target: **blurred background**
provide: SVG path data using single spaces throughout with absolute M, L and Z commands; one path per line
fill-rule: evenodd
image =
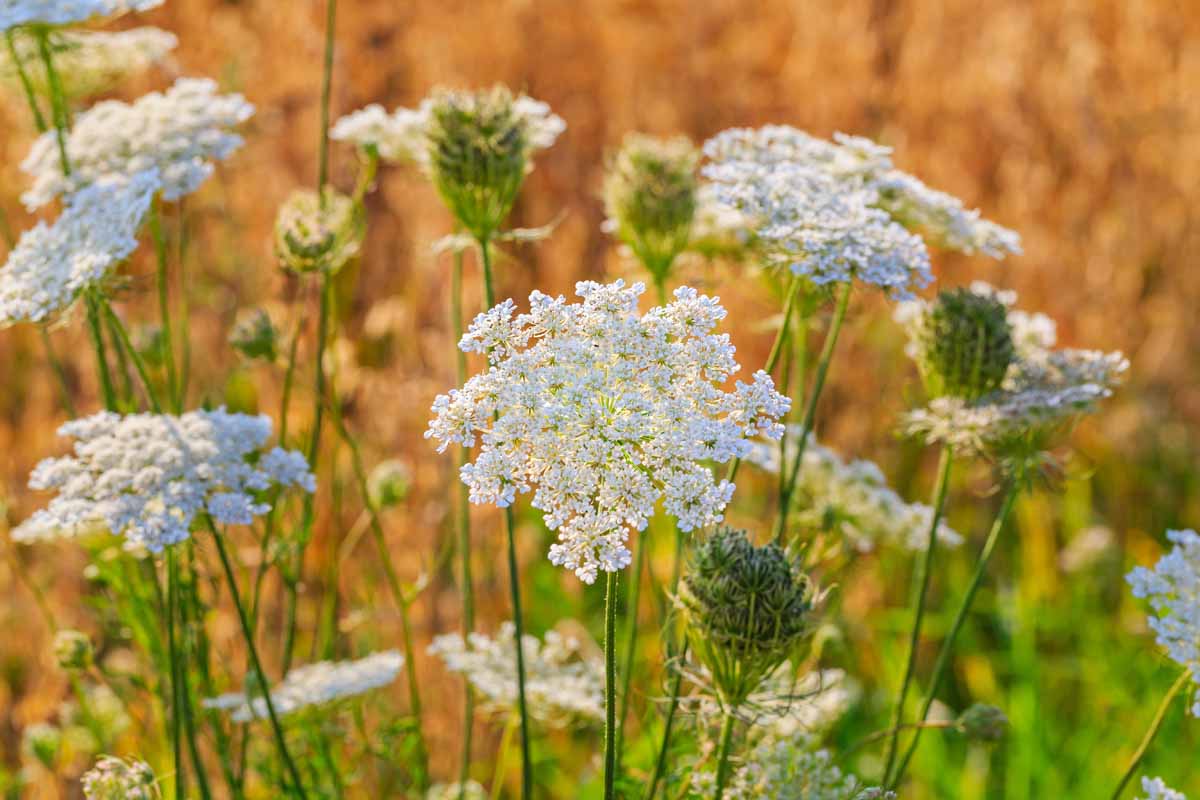
M 1123 350 L 1133 362 L 1128 385 L 1075 432 L 1060 484 L 1022 500 L 963 641 L 945 701 L 956 709 L 978 699 L 1003 707 L 1014 724 L 1006 743 L 987 748 L 933 735 L 924 738 L 907 798 L 1106 797 L 1177 670 L 1160 652 L 1122 578 L 1131 565 L 1157 559 L 1168 527 L 1200 527 L 1200 182 L 1200 6 L 1164 0 L 838 2 L 621 0 L 362 1 L 341 3 L 333 91 L 333 117 L 372 103 L 413 106 L 435 86 L 476 87 L 501 82 L 549 103 L 569 126 L 555 146 L 539 155 L 510 224 L 538 226 L 566 213 L 550 240 L 509 248 L 499 268 L 500 296 L 570 292 L 576 280 L 638 275 L 600 228 L 603 161 L 628 131 L 686 135 L 699 142 L 726 127 L 788 123 L 823 137 L 842 130 L 894 146 L 896 165 L 1022 234 L 1025 254 L 1003 262 L 934 254 L 941 286 L 982 279 L 1019 292 L 1021 306 L 1056 318 L 1062 345 Z M 315 307 L 309 290 L 280 273 L 271 254 L 270 231 L 276 207 L 292 189 L 315 183 L 323 3 L 312 0 L 169 0 L 163 8 L 114 25 L 154 24 L 178 34 L 181 43 L 168 66 L 121 87 L 122 99 L 166 86 L 175 75 L 209 76 L 257 105 L 245 145 L 185 207 L 186 263 L 192 290 L 193 400 L 275 412 L 279 372 L 240 364 L 224 340 L 238 310 L 261 305 L 289 326 Z M 414 170 L 384 166 L 369 202 L 369 236 L 362 259 L 339 278 L 341 334 L 331 356 L 349 422 L 363 436 L 371 463 L 396 456 L 411 464 L 414 486 L 406 507 L 390 513 L 388 533 L 409 579 L 433 569 L 434 583 L 415 607 L 420 641 L 458 626 L 453 574 L 434 560 L 450 529 L 450 462 L 422 439 L 431 400 L 454 382 L 447 308 L 449 260 L 431 247 L 451 226 L 430 185 Z M 884 298 L 857 295 L 819 416 L 819 438 L 849 456 L 875 458 L 907 499 L 925 498 L 931 482 L 929 454 L 893 435 L 897 415 L 920 396 Z M 89 628 L 85 558 L 68 547 L 17 548 L 4 537 L 0 581 L 0 762 L 10 771 L 22 767 L 21 729 L 51 713 L 64 696 L 35 593 L 64 625 Z M 834 739 L 843 746 L 884 725 L 903 652 L 910 559 L 882 553 L 844 577 L 831 619 L 840 632 L 826 647 L 826 662 L 854 673 L 864 691 Z M 0 502 L 14 525 L 45 500 L 23 488 L 35 461 L 64 448 L 53 431 L 66 418 L 36 330 L 22 326 L 0 334 Z M 693 261 L 677 277 L 722 296 L 744 369 L 763 363 L 773 333 L 759 323 L 777 311 L 776 299 L 738 265 Z M 987 470 L 963 471 L 949 521 L 970 540 L 935 573 L 931 637 L 945 629 L 995 505 Z M 544 561 L 547 535 L 529 515 L 522 551 L 531 628 L 544 632 L 568 609 L 591 624 L 601 595 Z M 33 137 L 27 110 L 11 89 L 0 104 L 0 207 L 12 232 L 30 225 L 17 198 L 28 182 L 18 167 Z M 1145 766 L 1184 792 L 1200 793 L 1200 720 L 1186 718 L 1178 704 Z M 455 764 L 459 683 L 422 662 L 436 770 L 447 775 Z M 482 511 L 474 526 L 486 596 L 480 628 L 493 630 L 507 606 L 496 519 Z M 395 615 L 369 604 L 374 573 L 358 579 L 343 575 L 344 634 L 388 641 Z M 98 408 L 83 327 L 78 319 L 53 332 L 82 413 Z M 135 261 L 121 308 L 134 326 L 153 319 L 149 262 Z M 309 573 L 355 514 L 325 509 Z M 349 190 L 357 166 L 350 148 L 333 145 L 333 181 Z M 583 736 L 552 795 L 566 797 L 591 740 Z M 65 784 L 40 774 L 28 797 L 72 797 Z M 871 777 L 879 755 L 867 748 L 847 764 Z M 747 505 L 731 515 L 746 526 L 762 525 Z M 469 267 L 468 297 L 478 296 L 475 270 Z M 233 642 L 233 618 L 220 620 Z

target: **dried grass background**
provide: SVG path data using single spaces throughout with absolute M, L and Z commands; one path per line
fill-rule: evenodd
M 1084 524 L 1109 524 L 1129 561 L 1153 559 L 1164 526 L 1200 526 L 1200 13 L 1196 4 L 1152 0 L 784 2 L 780 0 L 494 0 L 342 0 L 333 95 L 334 116 L 368 104 L 415 105 L 432 87 L 507 84 L 548 102 L 569 124 L 558 144 L 539 156 L 511 222 L 537 226 L 567 212 L 551 240 L 515 250 L 500 268 L 500 295 L 521 298 L 532 288 L 568 293 L 577 279 L 636 274 L 601 231 L 599 190 L 605 154 L 629 131 L 686 134 L 698 142 L 728 126 L 786 122 L 824 136 L 842 130 L 893 144 L 898 165 L 1022 233 L 1025 255 L 1004 262 L 939 256 L 935 266 L 944 285 L 980 278 L 1020 291 L 1022 305 L 1056 317 L 1064 344 L 1126 351 L 1133 363 L 1131 383 L 1075 437 L 1087 471 L 1086 508 L 1045 520 L 1042 505 L 1023 503 L 1020 563 L 1036 597 L 1050 603 L 1061 589 L 1054 552 Z M 193 286 L 194 406 L 201 398 L 275 412 L 279 380 L 269 371 L 244 372 L 222 343 L 237 309 L 262 304 L 293 325 L 295 300 L 312 300 L 274 267 L 268 236 L 276 207 L 293 188 L 315 182 L 323 3 L 314 0 L 172 0 L 139 20 L 177 32 L 181 43 L 170 68 L 122 88 L 121 98 L 166 85 L 173 74 L 211 76 L 257 105 L 245 146 L 188 205 L 188 279 Z M 448 532 L 450 464 L 422 439 L 429 402 L 454 380 L 447 318 L 448 260 L 430 251 L 451 224 L 426 181 L 409 170 L 385 167 L 369 203 L 370 233 L 362 261 L 339 282 L 344 338 L 333 349 L 349 419 L 367 443 L 370 462 L 398 455 L 415 466 L 415 495 L 389 522 L 389 535 L 411 580 Z M 0 759 L 17 764 L 20 728 L 45 716 L 64 696 L 26 580 L 43 587 L 60 622 L 86 628 L 84 558 L 67 547 L 17 550 L 6 541 L 0 582 Z M 854 454 L 878 457 L 892 476 L 903 464 L 890 431 L 913 380 L 882 300 L 859 294 L 823 406 L 820 435 Z M 34 462 L 63 448 L 53 431 L 64 418 L 34 330 L 14 329 L 0 333 L 0 495 L 13 525 L 44 501 L 23 488 Z M 775 309 L 769 295 L 732 265 L 689 264 L 684 275 L 723 296 L 744 367 L 762 362 L 772 335 L 756 326 Z M 17 168 L 32 138 L 26 110 L 15 93 L 0 108 L 0 206 L 16 231 L 27 225 L 17 197 L 27 183 Z M 423 663 L 436 768 L 444 774 L 455 763 L 459 685 Z M 84 332 L 78 320 L 53 336 L 70 361 L 82 412 L 98 408 Z M 420 639 L 457 625 L 456 594 L 445 575 L 417 607 Z M 137 261 L 123 312 L 134 323 L 153 320 L 148 261 Z M 332 533 L 352 523 L 327 510 L 310 555 L 313 592 Z M 485 567 L 485 629 L 503 617 L 505 581 Z M 354 154 L 334 144 L 333 179 L 345 189 L 353 182 Z M 367 591 L 350 573 L 343 580 L 344 606 L 352 611 Z M 485 512 L 475 527 L 481 549 L 497 543 Z M 370 623 L 386 641 L 395 620 L 382 610 Z M 544 557 L 542 542 L 530 535 L 523 556 L 526 564 Z M 928 477 L 901 476 L 897 483 L 923 493 Z M 231 615 L 220 620 L 225 641 L 235 642 Z M 47 778 L 36 796 L 59 797 Z M 1138 629 L 1136 607 L 1120 620 Z

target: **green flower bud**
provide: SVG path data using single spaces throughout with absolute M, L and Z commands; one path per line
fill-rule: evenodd
M 368 478 L 368 490 L 375 507 L 382 509 L 393 507 L 402 503 L 407 497 L 411 481 L 411 472 L 406 464 L 398 460 L 387 460 L 379 464 L 373 469 Z
M 695 172 L 700 154 L 689 140 L 683 137 L 663 139 L 631 133 L 611 162 L 604 182 L 604 200 L 608 217 L 616 227 L 616 235 L 632 249 L 637 257 L 659 281 L 664 280 L 674 259 L 688 245 L 691 225 L 697 208 L 697 182 Z
M 251 360 L 260 359 L 269 362 L 275 361 L 278 355 L 278 334 L 269 316 L 263 309 L 246 309 L 240 313 L 228 337 L 229 344 L 244 357 Z
M 62 630 L 56 633 L 53 642 L 53 650 L 56 662 L 61 669 L 71 671 L 77 671 L 87 669 L 93 663 L 93 648 L 89 638 L 85 633 L 77 630 Z
M 61 731 L 55 726 L 47 723 L 36 723 L 25 728 L 22 739 L 24 750 L 49 770 L 53 770 L 55 765 L 62 741 Z
M 967 708 L 957 719 L 954 727 L 969 739 L 988 742 L 998 741 L 1005 736 L 1010 721 L 999 708 L 981 703 L 976 703 Z
M 809 578 L 789 561 L 782 548 L 774 544 L 755 547 L 744 532 L 721 528 L 698 546 L 687 574 L 681 579 L 679 597 L 695 654 L 712 675 L 714 686 L 724 702 L 733 707 L 740 706 L 781 663 L 791 657 L 811 629 L 814 609 L 818 599 Z
M 472 92 L 439 90 L 433 98 L 428 131 L 430 176 L 438 192 L 458 222 L 477 239 L 482 240 L 491 236 L 509 212 L 526 174 L 531 145 L 525 119 L 515 110 L 513 94 L 506 87 L 498 86 L 491 89 Z
M 279 209 L 275 225 L 275 249 L 277 257 L 284 268 L 297 272 L 310 272 L 319 271 L 335 273 L 359 252 L 365 229 L 364 221 L 359 206 L 349 197 L 327 187 L 324 192 L 325 204 L 322 208 L 320 196 L 312 190 L 298 190 L 293 192 Z
M 159 368 L 164 365 L 166 352 L 166 339 L 162 328 L 157 325 L 140 325 L 134 329 L 132 335 L 133 345 L 139 355 L 148 366 Z
M 960 288 L 941 292 L 925 311 L 919 323 L 915 342 L 918 349 L 917 362 L 928 391 L 934 397 L 949 395 L 971 400 L 975 400 L 999 388 L 1015 356 L 1015 351 L 1005 305 L 994 297 Z

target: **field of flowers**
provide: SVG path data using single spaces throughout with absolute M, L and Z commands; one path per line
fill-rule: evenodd
M 1200 797 L 1200 534 L 1200 272 L 1190 263 L 1200 246 L 1200 12 L 1165 0 L 1044 3 L 633 1 L 0 0 L 0 380 L 0 792 L 7 798 L 786 798 L 814 800 Z

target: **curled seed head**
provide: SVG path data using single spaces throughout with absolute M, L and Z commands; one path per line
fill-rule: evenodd
M 269 362 L 274 362 L 278 355 L 278 334 L 268 314 L 261 308 L 245 309 L 238 317 L 230 332 L 228 341 L 232 347 L 244 357 L 251 360 L 260 359 Z
M 359 208 L 351 198 L 326 186 L 323 205 L 319 194 L 310 190 L 298 190 L 292 193 L 280 208 L 275 222 L 275 249 L 277 257 L 284 268 L 297 272 L 311 272 L 320 271 L 335 273 L 357 254 L 360 248 L 365 228 Z
M 77 671 L 87 669 L 93 663 L 93 648 L 89 637 L 83 632 L 76 630 L 65 629 L 57 632 L 53 641 L 53 650 L 56 662 L 61 669 L 69 671 Z
M 934 397 L 953 396 L 969 400 L 975 400 L 999 388 L 1016 356 L 1006 306 L 995 297 L 960 288 L 941 292 L 933 303 L 925 310 L 917 331 L 918 364 L 928 390 Z
M 1009 721 L 1005 714 L 997 707 L 980 703 L 975 703 L 961 713 L 955 723 L 955 728 L 970 739 L 988 742 L 995 742 L 1003 738 L 1008 729 Z

